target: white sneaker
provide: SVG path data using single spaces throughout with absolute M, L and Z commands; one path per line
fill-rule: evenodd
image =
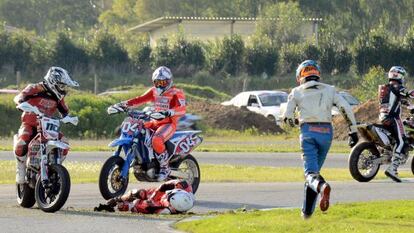
M 23 184 L 25 183 L 26 171 L 26 156 L 23 156 L 25 157 L 18 158 L 16 162 L 16 183 L 19 184 Z

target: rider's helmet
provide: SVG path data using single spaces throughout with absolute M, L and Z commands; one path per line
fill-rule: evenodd
M 320 78 L 320 68 L 316 61 L 312 60 L 305 60 L 299 65 L 296 71 L 296 79 L 299 84 L 301 84 L 307 81 L 314 80 L 319 80 Z
M 182 213 L 187 211 L 191 209 L 194 205 L 194 200 L 195 202 L 194 196 L 192 193 L 181 189 L 174 189 L 168 192 L 168 199 L 170 204 L 170 208 L 171 208 L 176 211 Z
M 399 66 L 392 66 L 388 73 L 388 79 L 391 81 L 396 81 L 400 83 L 401 84 L 405 83 L 404 82 L 405 77 L 407 74 L 406 70 L 403 67 Z
M 157 91 L 157 94 L 160 95 L 162 94 L 170 88 L 172 87 L 173 83 L 172 78 L 173 76 L 171 71 L 168 67 L 162 66 L 160 66 L 153 72 L 152 79 L 153 84 Z
M 44 83 L 47 89 L 50 91 L 60 100 L 66 95 L 66 87 L 78 87 L 79 85 L 76 81 L 72 80 L 68 72 L 64 69 L 60 67 L 50 67 L 46 75 L 44 77 Z

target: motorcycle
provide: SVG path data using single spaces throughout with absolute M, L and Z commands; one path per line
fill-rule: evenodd
M 77 125 L 78 121 L 77 117 L 54 118 L 48 117 L 41 113 L 37 107 L 33 106 L 26 102 L 24 102 L 15 107 L 22 111 L 36 114 L 39 122 L 37 130 L 37 134 L 30 142 L 28 148 L 26 165 L 26 182 L 23 184 L 16 184 L 17 200 L 19 205 L 26 208 L 31 208 L 36 202 L 40 209 L 46 212 L 54 212 L 59 210 L 65 203 L 69 195 L 71 183 L 69 174 L 67 170 L 62 164 L 65 158 L 62 151 L 70 148 L 68 144 L 59 140 L 60 122 Z M 14 142 L 16 146 L 17 141 L 17 135 L 14 135 Z
M 368 182 L 374 178 L 377 174 L 381 165 L 390 164 L 393 153 L 393 147 L 395 143 L 395 139 L 391 135 L 391 133 L 380 124 L 361 124 L 356 126 L 359 133 L 364 140 L 353 147 L 349 156 L 349 169 L 351 174 L 354 179 L 360 182 Z M 410 108 L 410 117 L 403 121 L 404 128 L 407 134 L 407 139 L 408 146 L 405 152 L 406 156 L 401 162 L 401 164 L 405 164 L 408 160 L 409 155 L 409 151 L 412 151 L 414 147 L 414 109 Z M 414 158 L 411 163 L 411 170 L 414 175 Z
M 201 117 L 197 115 L 191 114 L 186 114 L 180 118 L 178 122 L 177 129 L 178 130 L 180 131 L 185 130 L 197 130 L 199 129 L 197 123 L 197 122 L 201 120 Z
M 132 166 L 135 178 L 139 181 L 156 182 L 159 171 L 159 164 L 155 156 L 151 143 L 154 130 L 144 128 L 144 122 L 148 121 L 151 119 L 156 119 L 157 112 L 147 112 L 135 110 L 124 111 L 127 115 L 121 126 L 121 135 L 109 144 L 110 147 L 115 147 L 116 149 L 111 157 L 106 160 L 102 167 L 99 178 L 99 187 L 101 194 L 104 199 L 110 199 L 124 194 L 127 188 L 129 180 L 129 171 Z M 177 131 L 170 140 L 166 142 L 166 147 L 171 158 L 169 162 L 171 170 L 170 179 L 183 179 L 191 183 L 194 194 L 197 190 L 200 182 L 200 169 L 197 160 L 190 154 L 203 140 L 200 135 L 201 131 Z M 108 108 L 108 114 L 115 114 L 123 112 L 112 106 Z

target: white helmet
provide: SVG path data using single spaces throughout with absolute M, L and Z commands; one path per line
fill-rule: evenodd
M 392 66 L 388 73 L 388 79 L 397 81 L 401 83 L 404 83 L 404 80 L 407 73 L 405 69 L 403 67 L 399 66 Z
M 162 66 L 160 66 L 154 71 L 152 77 L 152 81 L 157 91 L 157 94 L 160 95 L 162 94 L 170 88 L 172 88 L 171 87 L 173 83 L 172 78 L 173 76 L 171 71 L 168 67 Z
M 194 200 L 195 202 L 194 196 L 193 194 L 184 190 L 180 189 L 174 189 L 170 191 L 169 190 L 168 197 L 170 205 L 170 206 L 178 212 L 185 212 L 191 209 L 194 205 Z
M 66 95 L 66 90 L 65 90 L 67 86 L 72 87 L 78 87 L 79 85 L 76 81 L 72 80 L 68 72 L 64 69 L 60 67 L 50 67 L 48 71 L 44 78 L 44 82 L 46 86 L 50 91 L 54 93 L 56 97 L 60 100 Z

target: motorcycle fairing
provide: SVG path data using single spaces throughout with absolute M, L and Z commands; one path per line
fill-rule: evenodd
M 107 145 L 110 147 L 115 147 L 120 146 L 127 145 L 131 144 L 133 140 L 131 139 L 133 138 L 119 138 L 112 141 L 112 142 Z
M 197 134 L 201 133 L 201 131 L 177 131 L 172 137 L 169 141 L 174 145 L 173 154 L 184 155 L 188 154 L 202 142 L 202 139 Z
M 59 135 L 60 122 L 59 120 L 46 117 L 43 117 L 41 120 L 41 124 L 43 135 L 46 139 L 50 140 L 54 140 L 58 139 Z

